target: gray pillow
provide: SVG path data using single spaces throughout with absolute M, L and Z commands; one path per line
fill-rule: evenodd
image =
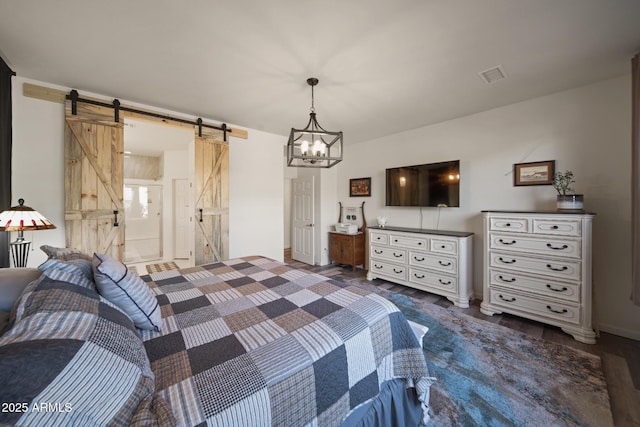
M 49 278 L 60 281 L 75 284 L 95 291 L 96 289 L 93 276 L 92 265 L 90 261 L 83 259 L 74 259 L 66 261 L 58 259 L 50 258 L 38 267 L 41 272 Z
M 60 248 L 48 245 L 43 245 L 39 248 L 50 258 L 62 260 L 66 260 L 83 259 L 91 261 L 92 257 L 88 255 L 83 253 L 79 250 L 74 248 Z
M 99 293 L 128 314 L 137 328 L 160 331 L 161 325 L 161 310 L 155 295 L 142 279 L 134 272 L 130 270 L 121 262 L 105 254 L 94 254 L 93 261 L 94 279 Z

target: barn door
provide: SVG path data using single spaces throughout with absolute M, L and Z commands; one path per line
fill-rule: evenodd
M 77 102 L 77 114 L 72 114 L 70 101 L 67 100 L 65 122 L 65 222 L 67 247 L 76 248 L 88 254 L 103 253 L 110 255 L 119 260 L 123 260 L 124 226 L 123 187 L 123 124 L 114 121 L 113 109 Z
M 195 249 L 194 260 L 196 265 L 205 264 L 228 259 L 229 209 L 229 188 L 228 184 L 229 168 L 229 160 L 228 143 L 222 140 L 222 133 L 203 127 L 201 136 L 196 127 L 195 142 L 195 174 L 194 178 L 195 194 Z

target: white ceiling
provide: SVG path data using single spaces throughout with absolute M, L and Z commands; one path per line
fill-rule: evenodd
M 311 97 L 306 78 L 315 76 L 321 81 L 315 90 L 315 105 L 320 125 L 329 130 L 344 130 L 345 144 L 359 142 L 629 73 L 631 57 L 640 50 L 640 0 L 283 0 L 185 1 L 165 0 L 122 0 L 100 1 L 72 0 L 8 0 L 0 2 L 0 54 L 19 76 L 101 94 L 285 136 L 292 126 L 302 127 L 307 123 Z M 507 78 L 488 86 L 477 73 L 498 65 L 504 68 Z

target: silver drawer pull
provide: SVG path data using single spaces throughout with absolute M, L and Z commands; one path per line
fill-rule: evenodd
M 546 308 L 550 311 L 557 314 L 565 314 L 569 311 L 567 309 L 557 310 L 553 309 L 551 306 L 547 305 Z
M 438 261 L 441 266 L 447 266 L 447 267 L 452 265 L 452 263 L 450 262 L 445 263 L 440 260 Z
M 500 261 L 503 263 L 508 264 L 512 264 L 516 262 L 516 260 L 515 259 L 507 260 L 503 259 L 505 258 L 500 257 L 499 260 Z
M 568 268 L 567 266 L 563 266 L 560 268 L 554 267 L 550 264 L 548 264 L 545 266 L 551 270 L 560 272 L 568 270 Z
M 394 257 L 398 258 L 403 257 L 403 254 L 402 253 L 398 254 L 397 253 L 393 253 Z
M 377 254 L 381 254 L 385 252 L 383 250 L 379 250 L 375 249 L 374 252 Z
M 452 284 L 452 281 L 451 280 L 447 281 L 446 282 L 441 279 L 438 279 L 440 283 L 444 285 L 448 285 Z
M 497 296 L 502 300 L 506 302 L 515 302 L 516 300 L 516 298 L 514 297 L 508 299 L 503 296 L 501 294 Z
M 415 255 L 414 258 L 414 259 L 419 262 L 425 261 L 425 258 L 424 257 L 420 258 L 416 257 Z
M 419 278 L 417 279 L 422 279 L 426 276 L 424 275 L 419 275 L 416 273 L 414 273 L 414 277 Z
M 512 283 L 516 281 L 516 279 L 517 278 L 513 277 L 509 279 L 508 279 L 501 275 L 498 276 L 498 277 L 501 281 L 505 282 Z
M 568 248 L 568 245 L 562 245 L 561 247 L 553 246 L 552 244 L 548 243 L 547 242 L 547 247 L 554 250 L 563 250 Z
M 398 274 L 403 272 L 403 270 L 401 269 L 399 270 L 395 268 L 394 267 L 393 271 Z
M 516 244 L 516 241 L 514 240 L 510 241 L 512 242 L 507 242 L 502 239 L 498 239 L 500 240 L 498 241 L 504 245 L 511 245 Z
M 562 287 L 561 289 L 555 288 L 551 285 L 550 284 L 546 284 L 546 287 L 550 290 L 556 292 L 565 292 L 569 289 L 566 287 Z

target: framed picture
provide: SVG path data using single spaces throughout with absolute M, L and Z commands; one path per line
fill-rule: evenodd
M 350 197 L 371 197 L 371 177 L 368 178 L 362 178 L 350 179 Z
M 514 186 L 545 185 L 551 185 L 553 181 L 555 170 L 555 160 L 550 160 L 551 161 L 534 162 L 514 164 L 513 174 L 514 176 Z

